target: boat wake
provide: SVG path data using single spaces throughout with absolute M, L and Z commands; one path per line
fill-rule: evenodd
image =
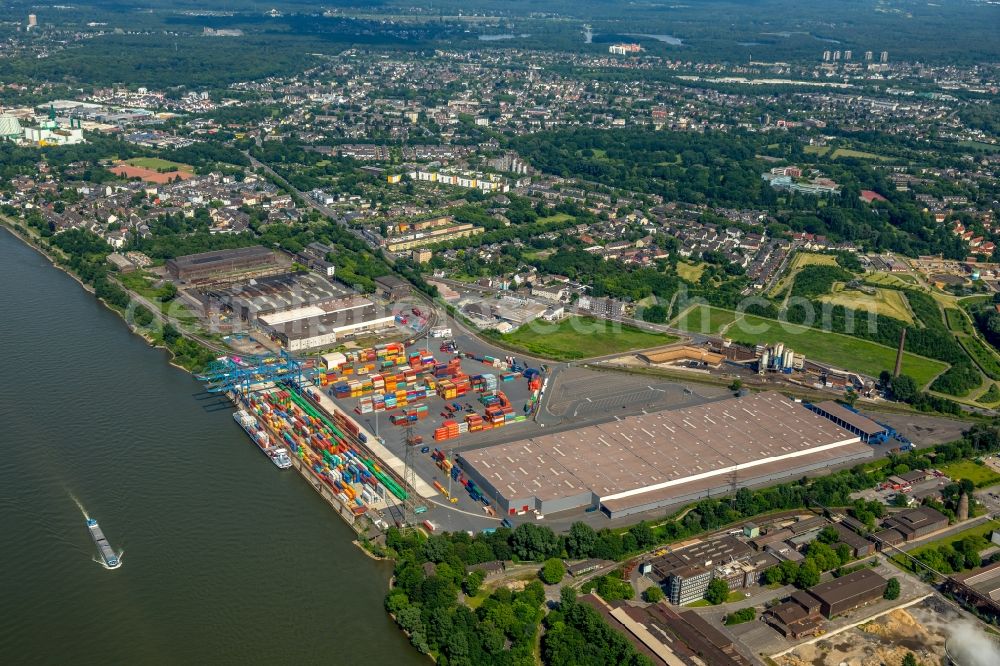
M 82 504 L 76 497 L 76 496 L 69 492 L 70 497 L 78 507 L 82 514 L 85 519 L 89 519 L 90 517 Z
M 123 559 L 124 549 L 117 554 L 117 563 L 113 567 L 106 562 L 96 557 L 91 558 L 93 562 L 97 563 L 107 570 L 113 570 L 121 567 L 123 563 Z

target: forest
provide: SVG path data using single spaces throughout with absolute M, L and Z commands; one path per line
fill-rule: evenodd
M 790 160 L 815 158 L 801 156 L 801 140 L 791 133 L 777 137 L 746 132 L 653 132 L 632 128 L 608 130 L 579 128 L 545 131 L 509 139 L 510 145 L 540 170 L 562 177 L 574 177 L 612 187 L 661 196 L 667 201 L 768 210 L 778 222 L 772 232 L 801 231 L 828 236 L 832 241 L 851 241 L 864 248 L 878 251 L 891 250 L 911 256 L 938 252 L 949 258 L 965 258 L 964 244 L 942 225 L 937 225 L 909 197 L 897 192 L 887 179 L 887 175 L 857 160 L 843 160 L 823 165 L 823 171 L 842 185 L 841 194 L 818 207 L 815 195 L 778 192 L 759 177 L 771 166 L 756 156 L 764 154 Z M 874 189 L 888 198 L 876 208 L 859 202 L 860 189 Z

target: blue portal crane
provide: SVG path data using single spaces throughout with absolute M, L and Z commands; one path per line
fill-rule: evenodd
M 277 355 L 263 356 L 225 356 L 211 363 L 205 373 L 198 375 L 197 379 L 207 383 L 206 391 L 210 393 L 233 392 L 248 396 L 253 385 L 270 382 L 289 381 L 301 384 L 307 371 L 302 360 L 295 358 L 282 349 Z

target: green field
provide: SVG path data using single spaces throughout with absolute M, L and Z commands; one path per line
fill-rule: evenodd
M 547 224 L 558 223 L 574 219 L 568 214 L 559 212 L 546 217 L 540 217 L 535 221 L 539 224 Z
M 898 287 L 908 288 L 917 285 L 917 279 L 912 275 L 905 273 L 896 273 L 874 272 L 866 275 L 865 282 L 881 286 Z
M 691 307 L 681 314 L 671 323 L 672 327 L 691 332 L 699 332 L 709 334 L 718 334 L 735 321 L 737 316 L 735 312 L 705 305 Z
M 572 360 L 619 353 L 665 345 L 677 341 L 676 336 L 648 332 L 619 324 L 589 317 L 572 316 L 557 323 L 549 324 L 537 320 L 501 338 L 504 342 L 523 349 L 532 354 L 555 360 Z
M 189 165 L 153 157 L 140 157 L 129 159 L 126 163 L 133 166 L 157 170 L 166 170 L 172 168 L 182 171 L 193 173 L 194 169 Z
M 893 158 L 880 155 L 873 153 L 841 148 L 837 148 L 834 152 L 831 159 L 836 159 L 842 157 L 850 157 L 862 159 L 885 160 L 892 160 Z
M 993 485 L 1000 482 L 1000 475 L 985 465 L 978 464 L 972 461 L 959 461 L 939 468 L 943 473 L 953 480 L 968 479 L 974 483 L 976 487 L 985 487 Z
M 996 380 L 1000 380 L 1000 358 L 985 344 L 977 337 L 966 335 L 956 335 L 956 338 L 963 348 L 986 375 L 990 378 Z
M 726 330 L 726 336 L 742 343 L 752 345 L 760 343 L 772 344 L 781 342 L 806 357 L 838 367 L 877 377 L 882 370 L 890 370 L 894 367 L 896 350 L 879 344 L 858 338 L 758 317 L 746 315 Z M 908 353 L 904 354 L 902 371 L 913 378 L 921 386 L 925 386 L 938 374 L 948 367 L 945 363 Z
M 817 253 L 800 251 L 793 256 L 785 274 L 778 280 L 770 293 L 772 297 L 776 297 L 790 287 L 799 271 L 806 266 L 813 265 L 836 266 L 836 257 L 832 255 Z
M 1000 387 L 995 383 L 991 383 L 988 389 L 976 399 L 976 402 L 983 405 L 992 405 L 1000 401 Z
M 861 159 L 884 160 L 892 160 L 893 158 L 882 156 L 874 153 L 866 152 L 843 148 L 836 148 L 830 156 L 832 160 L 844 157 L 851 157 Z M 808 145 L 803 148 L 803 153 L 824 156 L 830 152 L 830 146 L 824 146 Z
M 832 293 L 820 297 L 819 300 L 855 310 L 863 310 L 898 319 L 913 324 L 913 318 L 903 293 L 894 289 L 875 288 L 875 294 L 867 294 L 859 290 L 845 289 L 844 283 L 838 283 L 833 284 Z
M 687 281 L 693 283 L 697 283 L 700 279 L 707 265 L 703 262 L 695 264 L 679 261 L 677 264 L 676 269 L 678 276 Z
M 945 315 L 948 328 L 952 331 L 969 335 L 973 335 L 972 325 L 959 309 L 953 308 L 945 308 Z
M 988 540 L 993 530 L 1000 528 L 1000 521 L 990 520 L 973 527 L 932 542 L 926 544 L 912 550 L 907 551 L 912 557 L 916 557 L 922 553 L 936 548 L 941 545 L 959 542 L 966 537 L 973 536 L 979 536 Z M 902 562 L 902 557 L 897 555 L 891 559 L 896 562 Z

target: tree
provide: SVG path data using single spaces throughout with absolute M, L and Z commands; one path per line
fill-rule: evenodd
M 742 379 L 737 378 L 729 385 L 729 389 L 735 393 L 741 390 L 743 386 Z
M 643 593 L 643 599 L 649 603 L 657 603 L 664 598 L 664 594 L 661 588 L 655 585 L 647 588 Z
M 821 576 L 818 568 L 814 561 L 810 559 L 805 559 L 799 567 L 795 580 L 796 586 L 803 589 L 817 585 Z
M 856 391 L 849 386 L 842 401 L 849 406 L 853 407 L 856 403 L 859 397 Z
M 893 577 L 888 580 L 886 589 L 883 596 L 887 600 L 894 600 L 898 598 L 900 594 L 900 584 L 897 578 Z
M 570 527 L 569 533 L 566 538 L 566 547 L 567 553 L 570 558 L 583 558 L 592 556 L 598 537 L 596 531 L 590 526 L 582 522 L 574 522 Z
M 178 290 L 175 284 L 167 281 L 159 291 L 158 297 L 161 302 L 168 302 L 172 300 L 177 296 Z
M 719 605 L 727 600 L 729 593 L 729 588 L 726 582 L 721 579 L 715 579 L 711 581 L 705 594 L 705 599 L 714 605 Z
M 486 574 L 481 570 L 474 570 L 468 574 L 462 585 L 464 593 L 468 596 L 475 596 L 479 591 Z
M 726 615 L 725 620 L 725 624 L 729 626 L 743 623 L 751 621 L 756 618 L 756 612 L 755 608 L 751 606 Z
M 902 508 L 909 506 L 909 497 L 905 494 L 899 491 L 893 498 L 891 502 L 894 507 Z
M 890 382 L 890 389 L 893 396 L 897 401 L 904 402 L 910 402 L 915 398 L 918 392 L 918 385 L 915 380 L 907 375 L 902 374 L 892 378 Z
M 642 312 L 644 321 L 651 323 L 665 323 L 669 314 L 667 308 L 661 305 L 653 305 L 646 308 Z
M 840 540 L 840 535 L 836 528 L 831 525 L 827 525 L 819 533 L 816 539 L 820 542 L 828 545 L 832 545 Z
M 540 561 L 558 554 L 559 546 L 558 539 L 553 531 L 546 527 L 540 527 L 531 523 L 522 523 L 515 528 L 511 536 L 510 544 L 515 554 L 522 560 Z
M 551 558 L 546 560 L 539 573 L 541 580 L 547 584 L 554 585 L 560 582 L 566 574 L 565 567 L 560 559 L 556 558 Z
M 908 652 L 904 657 L 902 661 L 902 666 L 919 666 L 918 662 L 916 658 L 912 652 Z
M 576 591 L 573 587 L 565 586 L 560 589 L 560 610 L 565 613 L 576 603 Z

